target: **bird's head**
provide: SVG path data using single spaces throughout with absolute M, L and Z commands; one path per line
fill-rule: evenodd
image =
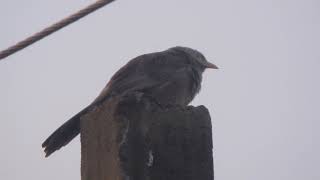
M 196 50 L 191 48 L 178 46 L 176 47 L 170 48 L 170 50 L 174 50 L 179 51 L 184 53 L 189 57 L 190 61 L 191 64 L 195 66 L 200 70 L 203 71 L 208 68 L 214 69 L 218 69 L 218 67 L 212 63 L 208 62 L 203 54 Z

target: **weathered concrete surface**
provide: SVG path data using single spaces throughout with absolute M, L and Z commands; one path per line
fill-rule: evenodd
M 113 99 L 113 101 L 106 101 L 99 106 L 93 111 L 85 116 L 81 121 L 81 133 L 80 131 L 81 139 L 81 180 L 122 180 L 121 173 L 118 155 L 119 149 L 119 143 L 117 142 L 117 138 L 119 127 L 115 120 L 113 114 L 117 105 L 117 99 Z
M 82 180 L 116 180 L 120 179 L 141 180 L 213 180 L 212 135 L 210 115 L 204 106 L 194 107 L 190 106 L 186 107 L 163 107 L 141 94 L 132 94 L 124 97 L 118 97 L 105 102 L 95 109 L 95 111 L 89 114 L 82 120 L 81 129 L 82 165 Z

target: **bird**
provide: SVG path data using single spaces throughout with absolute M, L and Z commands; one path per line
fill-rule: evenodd
M 202 74 L 207 69 L 218 69 L 218 67 L 207 60 L 203 54 L 197 50 L 188 47 L 176 46 L 162 51 L 151 53 L 141 55 L 131 60 L 114 74 L 95 100 L 85 108 L 63 124 L 56 130 L 43 142 L 42 146 L 44 149 L 45 157 L 49 156 L 54 152 L 66 145 L 80 133 L 80 118 L 95 108 L 98 105 L 110 97 L 123 95 L 134 92 L 140 92 L 154 99 L 159 105 L 174 105 L 187 106 L 194 98 L 201 88 Z

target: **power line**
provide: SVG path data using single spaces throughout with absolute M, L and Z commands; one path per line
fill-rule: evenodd
M 9 56 L 20 50 L 21 50 L 41 39 L 51 34 L 68 25 L 95 11 L 96 10 L 114 1 L 115 0 L 99 0 L 94 3 L 69 16 L 50 26 L 21 41 L 14 45 L 2 51 L 0 51 L 0 61 Z

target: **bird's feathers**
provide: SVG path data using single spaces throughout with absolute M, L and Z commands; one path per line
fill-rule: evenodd
M 198 61 L 188 54 L 189 52 L 194 53 L 189 49 L 186 51 L 181 51 L 181 47 L 177 47 L 161 52 L 152 53 L 139 56 L 128 62 L 128 63 L 115 73 L 106 86 L 95 100 L 86 108 L 73 117 L 56 130 L 53 134 L 48 137 L 42 145 L 45 149 L 46 157 L 67 144 L 80 133 L 80 118 L 95 106 L 111 96 L 118 95 L 122 95 L 131 92 L 137 91 L 145 93 L 153 98 L 163 105 L 173 104 L 186 105 L 191 101 L 200 89 L 201 77 L 202 77 L 203 67 L 197 65 L 200 63 L 195 63 L 192 61 Z
M 43 142 L 42 147 L 43 147 L 47 157 L 57 150 L 66 145 L 74 138 L 80 133 L 80 120 L 81 116 L 87 112 L 90 108 L 90 106 L 88 106 L 88 107 L 84 109 L 70 119 L 62 125 L 56 130 Z

